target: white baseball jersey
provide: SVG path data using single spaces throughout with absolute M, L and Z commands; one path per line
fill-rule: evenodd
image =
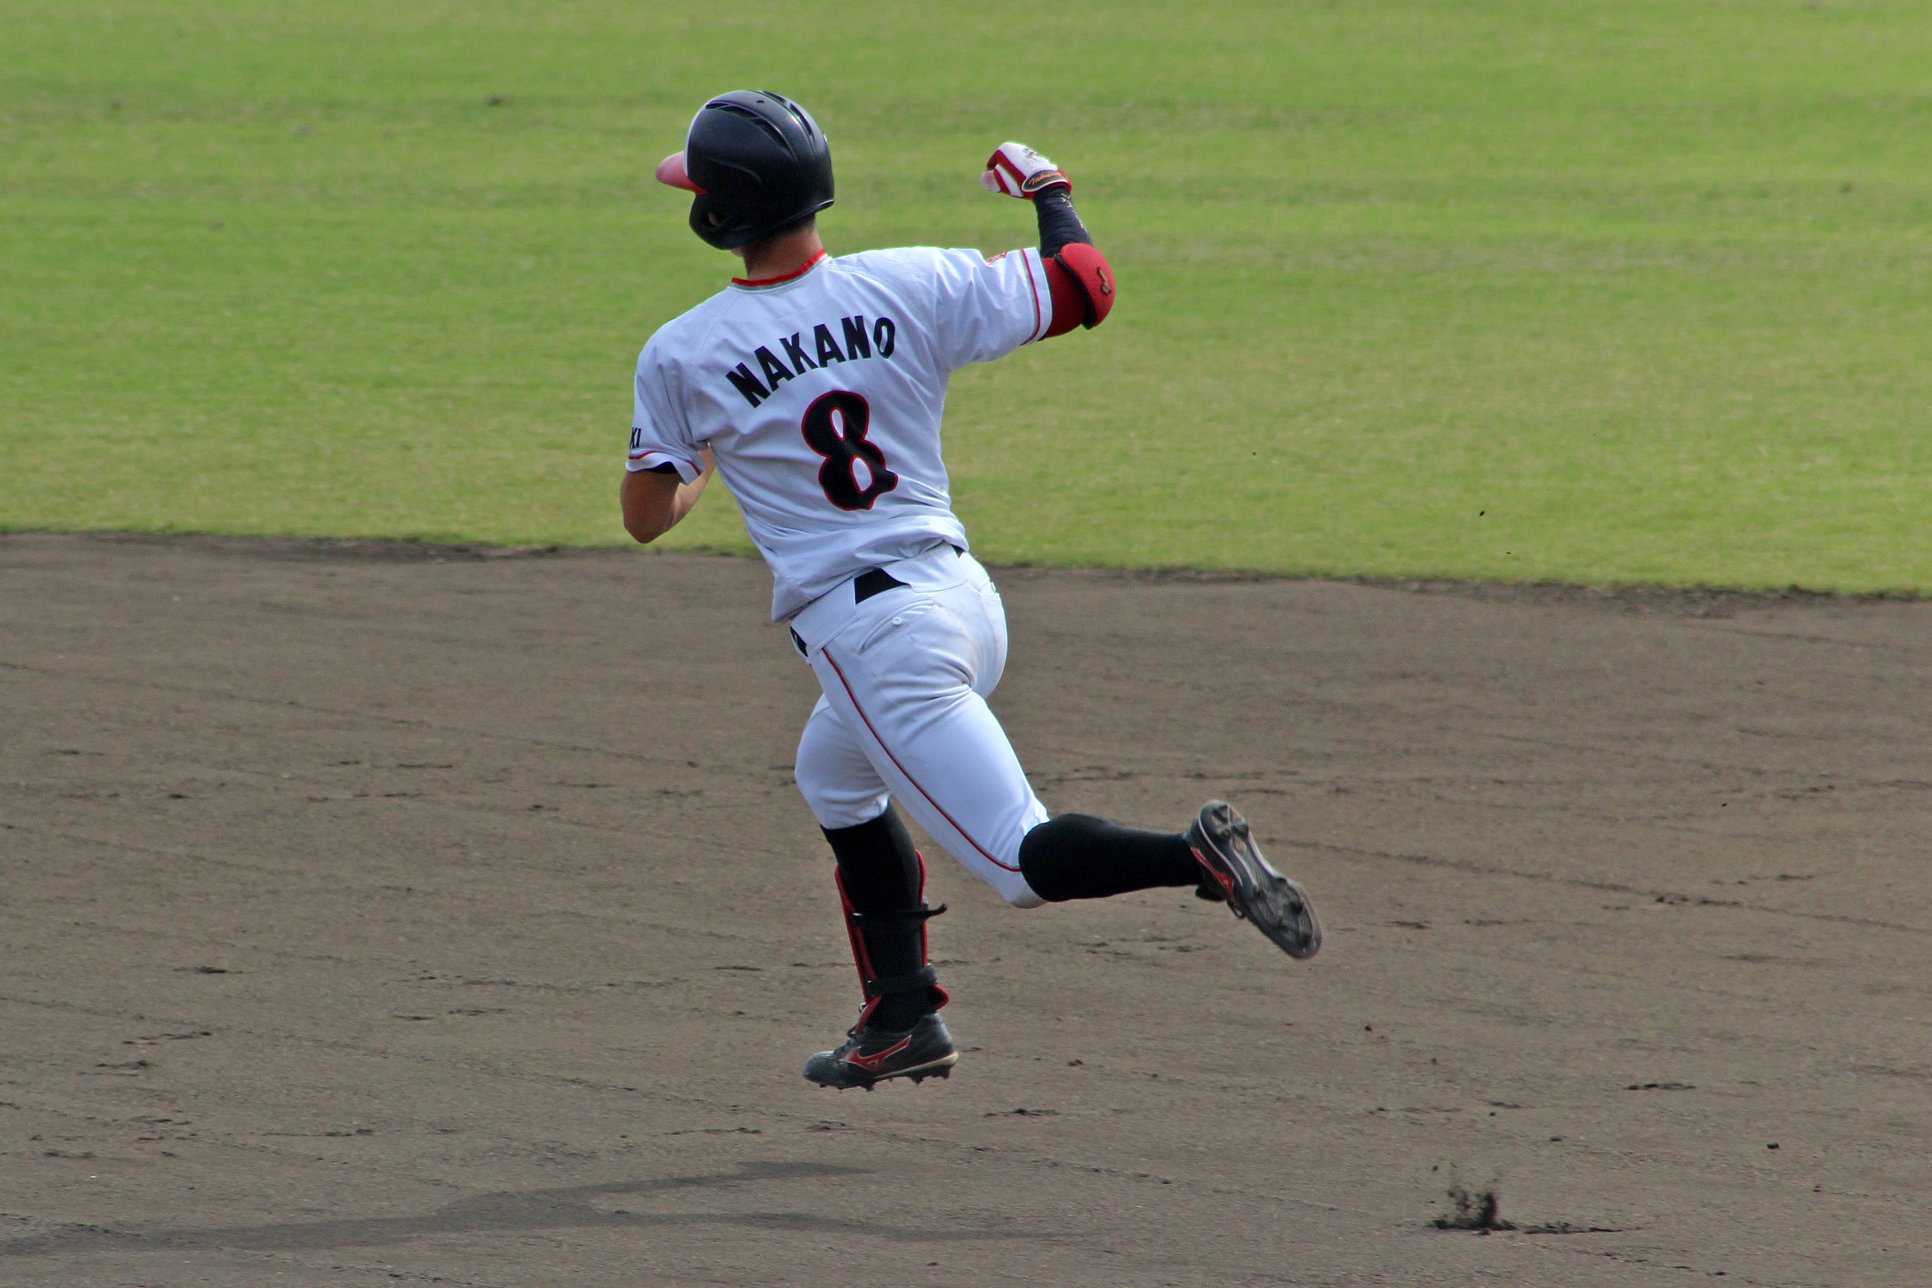
M 1050 286 L 1037 250 L 1020 250 L 988 259 L 976 251 L 906 248 L 819 259 L 789 277 L 733 285 L 657 330 L 639 356 L 628 468 L 634 471 L 672 464 L 687 483 L 701 471 L 700 452 L 709 446 L 774 577 L 773 617 L 783 620 L 858 572 L 907 558 L 942 542 L 964 549 L 967 535 L 954 513 L 939 442 L 949 375 L 966 364 L 993 359 L 1044 336 L 1052 321 Z

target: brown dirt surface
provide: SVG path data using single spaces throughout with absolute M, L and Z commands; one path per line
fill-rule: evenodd
M 1206 797 L 1233 799 L 1275 861 L 1308 884 L 1328 931 L 1320 957 L 1293 963 L 1222 909 L 1173 891 L 1019 913 L 943 860 L 933 863 L 934 935 L 963 1057 L 951 1081 L 839 1094 L 805 1085 L 798 1067 L 850 1022 L 857 997 L 823 845 L 788 777 L 813 680 L 764 616 L 767 574 L 749 560 L 629 552 L 504 554 L 334 543 L 3 536 L 0 542 L 0 1283 L 21 1288 L 109 1285 L 1155 1285 L 1900 1285 L 1932 1282 L 1932 603 L 1627 595 L 1006 569 L 1014 661 L 996 702 L 1047 804 L 1179 828 Z

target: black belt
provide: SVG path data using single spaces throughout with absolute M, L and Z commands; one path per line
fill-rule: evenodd
M 863 602 L 872 597 L 893 589 L 904 587 L 908 585 L 881 568 L 874 567 L 858 574 L 851 582 L 855 604 Z M 790 636 L 801 655 L 807 655 L 807 647 L 794 629 Z M 956 554 L 965 554 L 959 546 L 952 546 Z
M 907 585 L 881 568 L 872 568 L 858 575 L 852 582 L 855 603 L 860 603 L 878 594 Z
M 855 603 L 860 603 L 880 593 L 908 585 L 880 568 L 871 568 L 856 576 L 852 582 Z M 957 555 L 964 555 L 965 551 L 961 547 L 947 543 Z

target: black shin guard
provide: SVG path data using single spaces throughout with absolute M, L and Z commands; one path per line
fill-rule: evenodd
M 897 814 L 889 807 L 878 819 L 850 828 L 823 830 L 839 864 L 836 875 L 848 932 L 866 1001 L 858 1027 L 874 1022 L 886 1029 L 907 1029 L 948 1000 L 929 963 L 925 922 L 944 908 L 930 909 L 923 904 L 924 864 Z
M 1198 885 L 1202 871 L 1183 835 L 1129 828 L 1094 816 L 1065 813 L 1037 826 L 1023 838 L 1018 862 L 1027 884 L 1045 900 L 1056 901 L 1097 898 L 1148 888 Z

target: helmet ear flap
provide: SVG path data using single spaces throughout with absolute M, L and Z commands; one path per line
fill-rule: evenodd
M 734 221 L 730 210 L 710 194 L 700 193 L 692 202 L 689 215 L 689 225 L 700 238 L 718 249 L 734 249 L 742 243 L 733 241 Z

